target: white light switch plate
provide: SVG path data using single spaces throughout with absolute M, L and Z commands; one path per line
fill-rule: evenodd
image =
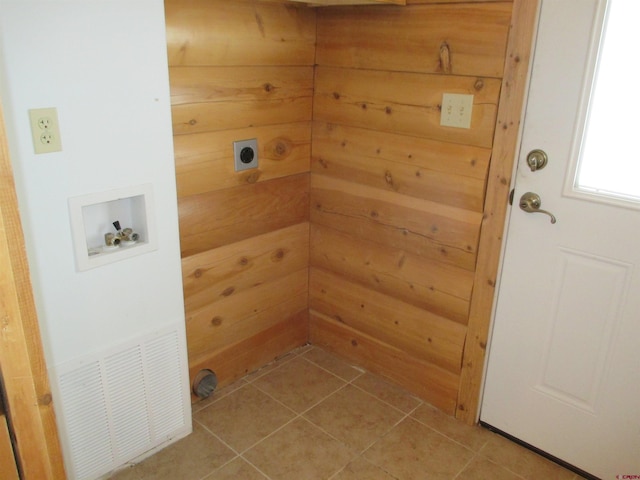
M 460 94 L 451 94 L 445 93 L 443 96 L 441 114 L 441 126 L 445 126 L 469 129 L 471 128 L 471 121 L 474 95 Z

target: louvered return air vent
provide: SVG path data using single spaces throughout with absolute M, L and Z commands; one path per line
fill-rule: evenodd
M 173 330 L 154 335 L 95 356 L 77 361 L 58 369 L 59 414 L 69 480 L 93 480 L 173 439 L 179 438 L 191 432 L 189 387 L 186 360 L 178 331 Z

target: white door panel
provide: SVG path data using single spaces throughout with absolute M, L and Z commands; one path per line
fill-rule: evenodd
M 579 154 L 597 48 L 604 16 L 604 0 L 543 0 L 516 180 L 491 343 L 481 420 L 578 468 L 601 478 L 640 474 L 640 254 L 640 212 L 635 204 L 618 204 L 597 198 L 574 195 L 565 185 L 573 186 L 573 158 Z M 541 207 L 556 216 L 557 224 L 543 213 L 526 213 L 517 206 L 524 192 L 536 192 L 542 200 Z M 550 157 L 546 168 L 532 172 L 525 161 L 528 151 L 542 148 Z

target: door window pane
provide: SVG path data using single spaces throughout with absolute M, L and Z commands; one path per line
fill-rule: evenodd
M 640 43 L 640 29 L 637 22 L 640 17 L 640 0 L 610 0 L 589 109 L 589 114 L 575 186 L 579 191 L 625 199 L 640 201 L 640 157 L 638 148 L 640 137 L 640 104 L 637 83 L 637 47 Z

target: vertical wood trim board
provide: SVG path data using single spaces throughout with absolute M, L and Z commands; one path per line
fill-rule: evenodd
M 4 480 L 19 480 L 16 461 L 11 440 L 9 434 L 6 418 L 3 411 L 0 415 L 0 464 L 2 467 L 2 471 Z
M 6 406 L 15 437 L 16 455 L 23 480 L 60 480 L 65 478 L 65 474 L 48 377 L 41 342 L 39 325 L 37 319 L 15 189 L 4 126 L 4 120 L 0 105 L 0 266 L 0 314 L 1 318 L 0 351 L 0 367 L 7 398 Z
M 484 217 L 480 239 L 477 267 L 474 282 L 474 291 L 471 301 L 467 339 L 465 349 L 456 417 L 472 425 L 477 421 L 484 370 L 485 357 L 493 305 L 504 228 L 508 205 L 511 178 L 519 140 L 533 47 L 533 43 L 539 0 L 514 0 L 513 15 L 505 66 L 505 75 L 501 97 L 491 165 L 489 173 Z

